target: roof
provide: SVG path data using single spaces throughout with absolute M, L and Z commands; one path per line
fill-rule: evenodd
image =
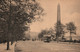
M 51 35 L 50 34 L 47 34 L 43 36 L 45 37 L 48 36 L 46 37 L 51 37 Z

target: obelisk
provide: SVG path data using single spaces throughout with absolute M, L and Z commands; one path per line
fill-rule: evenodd
M 58 4 L 57 7 L 57 29 L 56 34 L 56 38 L 58 41 L 58 37 L 62 36 L 61 35 L 61 19 L 60 8 L 60 4 Z
M 61 23 L 61 19 L 60 10 L 60 4 L 58 2 L 57 11 L 57 23 L 60 24 Z

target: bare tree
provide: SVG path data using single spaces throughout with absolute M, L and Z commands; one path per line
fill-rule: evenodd
M 56 23 L 54 27 L 55 28 L 56 36 L 57 43 L 59 41 L 59 37 L 62 37 L 62 40 L 64 38 L 65 30 L 64 31 L 65 25 L 61 24 L 58 26 Z
M 70 34 L 70 41 L 72 41 L 72 35 L 71 37 L 72 32 L 74 34 L 76 34 L 76 27 L 74 23 L 72 22 L 68 22 L 70 23 L 66 24 L 67 26 L 67 30 L 69 30 Z

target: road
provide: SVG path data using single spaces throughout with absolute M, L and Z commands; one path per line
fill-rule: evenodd
M 19 41 L 16 43 L 15 52 L 80 52 L 80 44 L 75 44 L 71 43 L 73 44 L 65 43 L 59 43 L 55 42 L 45 43 L 41 41 Z

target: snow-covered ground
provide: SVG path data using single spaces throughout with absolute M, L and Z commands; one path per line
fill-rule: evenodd
M 14 48 L 15 44 L 14 42 L 12 46 L 10 42 L 10 50 L 6 50 L 7 44 L 6 42 L 5 44 L 3 43 L 1 44 L 0 45 L 0 52 L 14 52 Z

